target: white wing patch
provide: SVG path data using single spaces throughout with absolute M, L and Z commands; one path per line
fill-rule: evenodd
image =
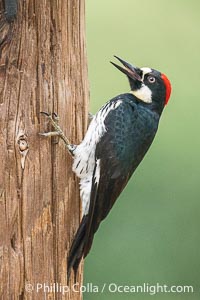
M 96 182 L 97 184 L 98 185 L 100 177 L 100 160 L 99 158 L 96 162 L 96 168 L 94 176 L 95 180 L 95 184 Z
M 87 215 L 89 210 L 90 198 L 91 189 L 92 181 L 92 177 L 88 177 L 90 176 L 83 178 L 80 181 L 80 195 L 82 202 L 82 213 L 83 215 Z
M 115 104 L 114 109 L 116 109 L 122 102 L 122 100 L 118 100 Z

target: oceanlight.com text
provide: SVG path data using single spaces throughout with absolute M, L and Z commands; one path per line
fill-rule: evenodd
M 153 295 L 161 293 L 194 293 L 194 287 L 190 285 L 170 285 L 157 283 L 153 284 L 145 283 L 138 285 L 130 284 L 132 285 L 122 285 L 115 283 L 105 283 L 101 285 L 97 285 L 92 283 L 88 283 L 84 285 L 80 285 L 79 283 L 72 284 L 71 286 L 65 285 L 58 283 L 37 283 L 34 285 L 28 282 L 25 287 L 25 288 L 28 293 L 33 293 L 33 292 L 46 294 L 51 293 L 61 294 L 64 295 L 70 292 L 77 293 L 121 293 L 119 294 L 126 293 L 132 293 L 130 294 L 143 293 Z

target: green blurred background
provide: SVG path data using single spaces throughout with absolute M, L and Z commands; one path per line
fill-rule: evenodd
M 107 291 L 103 293 L 84 293 L 84 300 L 109 299 L 146 299 L 150 298 L 163 299 L 200 299 L 200 235 L 199 231 L 200 223 L 200 186 L 199 182 L 200 174 L 200 144 L 199 140 L 200 106 L 199 88 L 200 84 L 200 0 L 175 0 L 171 1 L 157 0 L 86 0 L 87 46 L 91 97 L 90 102 L 90 110 L 94 113 L 108 100 L 121 93 L 129 91 L 127 79 L 109 63 L 115 54 L 138 66 L 149 66 L 164 72 L 170 78 L 173 88 L 171 99 L 162 116 L 157 136 L 151 148 L 115 205 L 109 216 L 101 225 L 97 234 L 91 251 L 85 262 L 85 285 L 88 281 L 101 287 L 104 283 L 113 283 L 127 285 L 131 285 L 147 283 L 151 284 L 186 285 L 193 285 L 195 290 L 194 294 L 158 294 L 154 297 L 147 294 L 116 293 L 112 294 Z

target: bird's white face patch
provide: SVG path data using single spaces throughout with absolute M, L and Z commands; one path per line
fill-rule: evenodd
M 152 69 L 147 67 L 145 67 L 141 68 L 141 69 L 143 73 L 142 78 L 142 82 L 144 80 L 144 76 L 147 74 L 152 72 Z
M 143 83 L 140 89 L 131 91 L 130 93 L 132 94 L 139 99 L 146 103 L 152 103 L 152 93 L 148 86 L 147 86 Z M 152 69 L 147 67 L 145 67 L 141 68 L 141 69 L 143 73 L 142 76 L 142 81 L 144 81 L 144 76 L 147 74 L 152 72 Z
M 134 90 L 129 93 L 133 94 L 136 97 L 142 101 L 146 103 L 152 103 L 152 93 L 150 89 L 146 85 L 142 84 L 141 88 L 137 90 Z

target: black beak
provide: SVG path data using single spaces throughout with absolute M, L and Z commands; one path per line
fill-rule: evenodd
M 119 66 L 116 64 L 112 62 L 111 63 L 122 72 L 128 76 L 130 78 L 128 79 L 133 79 L 135 82 L 135 80 L 141 82 L 142 82 L 142 78 L 141 77 L 142 73 L 140 69 L 136 67 L 133 66 L 120 58 L 116 56 L 113 57 L 117 58 L 123 65 L 123 67 Z

